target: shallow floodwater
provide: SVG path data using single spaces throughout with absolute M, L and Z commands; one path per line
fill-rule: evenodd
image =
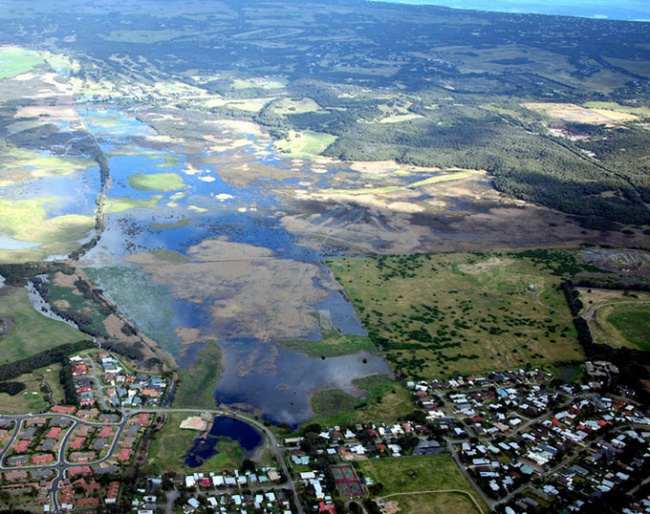
M 181 357 L 181 337 L 177 330 L 192 330 L 199 334 L 195 346 L 208 339 L 218 340 L 222 350 L 225 370 L 215 392 L 216 403 L 247 405 L 272 422 L 300 423 L 310 416 L 309 397 L 317 389 L 336 387 L 352 393 L 358 393 L 351 384 L 354 379 L 377 373 L 389 373 L 389 368 L 380 356 L 365 354 L 353 355 L 321 360 L 279 347 L 268 337 L 263 340 L 233 336 L 228 322 L 216 323 L 213 316 L 214 304 L 220 298 L 202 290 L 203 296 L 182 299 L 173 289 L 179 285 L 154 281 L 141 265 L 126 261 L 129 256 L 159 250 L 173 250 L 182 261 L 193 262 L 192 249 L 205 240 L 217 238 L 271 252 L 267 258 L 308 264 L 319 271 L 308 285 L 321 292 L 309 297 L 313 303 L 305 307 L 315 314 L 309 318 L 310 326 L 297 326 L 293 338 L 313 341 L 321 338 L 316 319 L 319 310 L 329 310 L 334 329 L 344 334 L 361 335 L 366 334 L 347 299 L 331 283 L 329 273 L 318 250 L 300 244 L 301 240 L 286 230 L 280 222 L 285 207 L 265 181 L 252 181 L 246 188 L 230 185 L 220 178 L 218 165 L 195 168 L 188 164 L 211 154 L 185 156 L 180 143 L 163 150 L 144 146 L 142 136 L 155 135 L 151 128 L 125 113 L 85 109 L 79 113 L 88 119 L 87 125 L 110 157 L 112 184 L 107 193 L 109 209 L 106 219 L 106 228 L 97 246 L 85 256 L 83 264 L 88 274 L 143 331 L 176 357 Z M 171 191 L 135 190 L 127 178 L 134 174 L 154 174 L 175 173 L 183 179 L 184 187 Z M 230 151 L 229 156 L 281 167 L 285 162 L 265 147 L 258 157 L 259 143 L 251 138 L 245 147 Z M 191 365 L 197 352 L 186 349 L 179 363 L 184 366 Z M 125 210 L 110 212 L 110 205 L 125 205 Z M 314 182 L 325 183 L 328 178 L 314 175 Z M 292 188 L 303 187 L 288 178 Z M 240 283 L 228 287 L 251 287 Z M 263 301 L 276 302 L 275 297 Z

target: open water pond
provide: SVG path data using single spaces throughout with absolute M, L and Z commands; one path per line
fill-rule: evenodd
M 257 179 L 240 186 L 224 181 L 220 175 L 221 163 L 197 167 L 190 163 L 207 162 L 216 155 L 206 147 L 203 154 L 184 154 L 182 142 L 169 143 L 167 149 L 145 145 L 153 130 L 144 123 L 117 111 L 81 110 L 81 114 L 109 157 L 112 184 L 107 193 L 106 228 L 97 246 L 86 255 L 82 263 L 88 274 L 140 329 L 178 358 L 183 345 L 199 344 L 211 338 L 218 341 L 222 350 L 225 370 L 215 392 L 216 402 L 249 406 L 271 421 L 298 424 L 311 416 L 309 397 L 317 389 L 336 387 L 356 394 L 351 381 L 375 373 L 390 373 L 387 365 L 379 355 L 352 355 L 322 360 L 280 348 L 272 342 L 280 338 L 319 340 L 319 311 L 328 311 L 333 329 L 343 334 L 366 335 L 351 306 L 334 283 L 320 253 L 283 227 L 281 220 L 288 206 L 275 188 L 282 181 Z M 223 151 L 236 166 L 246 163 L 289 167 L 271 149 L 268 140 L 250 137 L 243 146 Z M 181 365 L 192 365 L 194 352 L 185 352 Z M 319 182 L 327 180 L 321 173 Z
M 185 456 L 185 463 L 191 468 L 199 467 L 205 461 L 217 455 L 218 451 L 216 447 L 220 439 L 225 438 L 238 442 L 241 447 L 247 455 L 257 448 L 262 441 L 262 435 L 254 428 L 250 425 L 244 422 L 233 418 L 222 416 L 218 416 L 214 418 L 211 429 L 205 437 L 197 438 L 192 447 Z

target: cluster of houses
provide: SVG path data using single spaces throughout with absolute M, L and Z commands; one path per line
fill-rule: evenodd
M 99 355 L 103 373 L 103 382 L 108 385 L 104 392 L 107 404 L 111 407 L 151 407 L 160 406 L 165 394 L 168 384 L 166 379 L 140 373 L 132 374 L 125 371 L 119 361 L 108 353 L 104 352 Z
M 614 490 L 626 491 L 627 483 L 633 475 L 650 464 L 650 419 L 643 413 L 624 387 L 610 394 L 603 393 L 602 388 L 617 370 L 605 363 L 591 363 L 587 368 L 592 381 L 582 385 L 552 384 L 550 376 L 538 370 L 495 373 L 486 378 L 469 377 L 446 381 L 411 383 L 419 402 L 426 410 L 428 420 L 444 424 L 453 421 L 462 423 L 452 429 L 449 435 L 459 462 L 488 497 L 503 501 L 514 512 L 556 509 L 580 510 L 586 503 L 597 501 L 603 495 Z M 631 445 L 633 452 L 626 451 Z
M 102 381 L 107 386 L 103 393 L 102 399 L 107 408 L 134 407 L 151 407 L 160 406 L 165 396 L 166 391 L 169 384 L 166 379 L 139 373 L 128 373 L 114 356 L 107 352 L 101 352 L 98 357 L 103 372 Z M 75 389 L 80 407 L 93 407 L 96 401 L 93 381 L 88 375 L 88 361 L 91 357 L 72 356 L 70 360 Z
M 277 487 L 282 479 L 281 475 L 275 467 L 263 467 L 254 471 L 244 472 L 234 471 L 219 473 L 195 473 L 175 478 L 176 482 L 193 495 L 183 505 L 183 512 L 190 513 L 208 506 L 221 514 L 232 513 L 240 514 L 264 512 L 268 514 L 288 514 L 292 513 L 289 499 L 286 493 Z

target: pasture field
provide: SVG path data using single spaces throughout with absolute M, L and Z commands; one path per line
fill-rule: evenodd
M 597 106 L 601 103 L 592 103 L 590 107 L 567 103 L 555 103 L 529 102 L 521 105 L 527 108 L 543 114 L 553 119 L 557 119 L 577 123 L 615 125 L 622 122 L 633 121 L 640 119 L 638 115 L 628 110 Z M 613 104 L 609 103 L 605 105 L 611 106 Z
M 322 133 L 311 131 L 295 131 L 291 130 L 287 139 L 279 140 L 275 142 L 276 149 L 284 156 L 296 158 L 312 158 L 319 155 L 338 138 L 329 134 Z
M 394 370 L 411 377 L 431 378 L 479 373 L 529 364 L 538 365 L 584 358 L 565 299 L 559 288 L 563 267 L 543 259 L 553 259 L 553 255 L 539 259 L 516 253 L 478 254 L 418 255 L 371 258 L 350 258 L 329 260 L 328 264 L 345 290 L 372 339 L 383 349 Z
M 649 351 L 650 347 L 650 294 L 642 292 L 625 293 L 624 291 L 579 288 L 580 298 L 584 306 L 581 314 L 588 320 L 594 341 L 601 344 L 607 344 L 613 347 L 626 347 Z
M 13 46 L 4 46 L 0 48 L 0 79 L 10 78 L 30 71 L 45 62 L 37 52 Z
M 631 107 L 622 105 L 615 102 L 591 101 L 583 104 L 585 108 L 594 109 L 600 109 L 624 113 L 647 118 L 650 117 L 650 108 L 643 106 L 639 106 Z
M 375 483 L 384 485 L 379 497 L 387 501 L 398 501 L 401 512 L 412 514 L 455 514 L 486 513 L 490 510 L 462 474 L 450 455 L 436 455 L 434 456 L 404 457 L 397 459 L 370 460 L 359 462 L 358 470 L 366 477 L 371 477 Z M 434 492 L 436 491 L 456 491 L 454 492 Z
M 50 319 L 35 310 L 27 297 L 27 290 L 22 288 L 16 289 L 5 287 L 0 292 L 0 312 L 3 318 L 11 321 L 12 329 L 4 337 L 0 338 L 0 351 L 3 357 L 0 364 L 4 364 L 23 359 L 46 350 L 63 344 L 76 342 L 88 338 L 84 334 L 64 323 Z

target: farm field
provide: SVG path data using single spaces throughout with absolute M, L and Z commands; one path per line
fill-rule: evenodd
M 577 341 L 571 315 L 560 289 L 560 268 L 552 268 L 553 264 L 515 253 L 499 254 L 412 255 L 408 256 L 329 260 L 328 264 L 343 287 L 373 339 L 385 352 L 395 372 L 412 377 L 430 378 L 478 373 L 528 364 L 536 365 L 584 358 L 582 350 Z
M 0 350 L 3 356 L 2 364 L 13 362 L 66 343 L 73 343 L 87 338 L 84 334 L 64 323 L 50 319 L 36 311 L 32 306 L 28 298 L 26 289 L 12 289 L 5 287 L 0 292 L 0 311 L 4 320 L 9 320 L 11 327 L 7 334 L 0 338 Z
M 487 513 L 489 509 L 476 493 L 457 467 L 451 456 L 446 455 L 419 457 L 403 457 L 396 459 L 371 460 L 359 462 L 358 470 L 366 477 L 371 477 L 375 484 L 383 484 L 383 489 L 378 496 L 386 502 L 397 502 L 401 511 L 411 514 L 454 514 Z

